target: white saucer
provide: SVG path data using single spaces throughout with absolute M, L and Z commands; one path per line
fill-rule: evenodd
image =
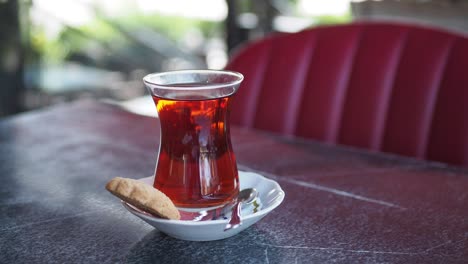
M 259 193 L 258 197 L 260 208 L 257 207 L 253 210 L 248 208 L 242 209 L 242 215 L 243 223 L 240 227 L 226 231 L 224 229 L 228 221 L 226 219 L 203 221 L 171 220 L 163 219 L 152 216 L 137 209 L 122 201 L 124 207 L 129 211 L 162 232 L 177 239 L 195 241 L 207 241 L 223 239 L 233 236 L 246 229 L 257 222 L 282 203 L 285 196 L 284 192 L 276 181 L 264 177 L 256 173 L 239 171 L 240 189 L 251 188 L 256 188 Z M 153 181 L 153 177 L 139 179 L 148 184 L 152 185 Z

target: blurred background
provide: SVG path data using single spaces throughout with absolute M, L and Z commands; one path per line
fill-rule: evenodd
M 152 104 L 142 83 L 142 77 L 148 73 L 161 71 L 199 68 L 222 69 L 226 64 L 233 49 L 245 42 L 276 32 L 296 32 L 312 26 L 323 24 L 346 23 L 356 19 L 407 20 L 433 24 L 450 30 L 468 32 L 468 0 L 366 0 L 362 1 L 338 0 L 268 0 L 262 1 L 246 0 L 63 0 L 0 0 L 0 118 L 14 114 L 83 98 L 94 98 L 122 105 L 130 110 L 142 113 L 156 111 L 147 104 Z

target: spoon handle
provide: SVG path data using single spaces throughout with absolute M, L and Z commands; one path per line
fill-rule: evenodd
M 242 224 L 241 215 L 241 202 L 239 202 L 235 204 L 232 210 L 231 218 L 229 222 L 225 227 L 224 231 L 228 231 L 228 230 L 237 228 L 238 227 Z

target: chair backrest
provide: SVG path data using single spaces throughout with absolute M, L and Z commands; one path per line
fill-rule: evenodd
M 335 144 L 342 144 L 461 165 L 468 166 L 468 38 L 457 34 L 415 25 L 385 22 L 357 22 L 352 24 L 316 27 L 297 33 L 273 35 L 244 45 L 235 54 L 226 68 L 244 73 L 245 79 L 235 99 L 231 116 L 232 122 L 238 125 L 314 139 Z

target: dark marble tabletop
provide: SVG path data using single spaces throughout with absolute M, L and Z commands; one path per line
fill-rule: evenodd
M 116 198 L 104 189 L 105 182 L 116 176 L 139 178 L 151 175 L 154 170 L 159 138 L 159 127 L 157 119 L 135 115 L 106 104 L 93 101 L 82 101 L 19 115 L 0 120 L 0 263 L 7 263 L 205 263 L 468 263 L 468 170 L 440 164 L 324 144 L 233 127 L 232 138 L 240 169 L 257 172 L 277 181 L 287 194 L 284 202 L 261 221 L 236 236 L 223 240 L 208 242 L 192 242 L 176 240 L 163 234 L 125 210 Z

